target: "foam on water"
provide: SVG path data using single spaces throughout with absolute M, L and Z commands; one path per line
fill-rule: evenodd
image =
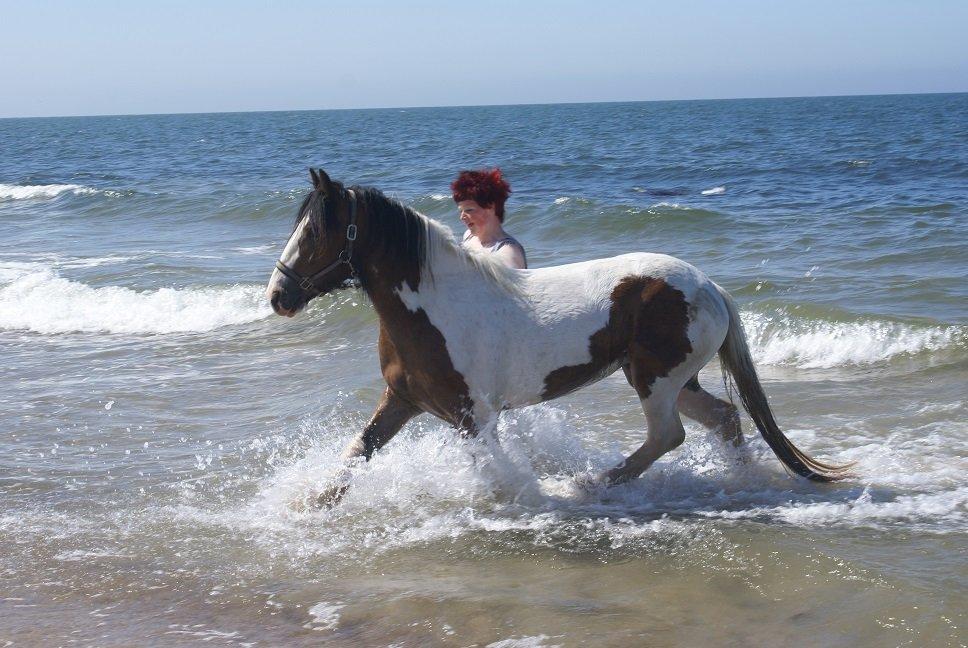
M 257 255 L 262 256 L 277 251 L 278 246 L 275 244 L 263 244 L 265 245 L 232 248 L 232 252 L 245 255 Z
M 138 291 L 116 286 L 97 288 L 61 277 L 51 269 L 37 264 L 7 264 L 0 271 L 0 330 L 24 330 L 47 334 L 75 332 L 140 333 L 204 332 L 227 326 L 248 323 L 265 318 L 272 314 L 259 286 L 240 286 L 209 288 L 162 289 L 150 291 Z
M 312 620 L 303 626 L 306 628 L 316 630 L 330 630 L 334 629 L 338 626 L 340 618 L 340 610 L 345 606 L 341 604 L 337 604 L 326 602 L 320 602 L 309 608 L 308 612 Z
M 718 186 L 712 188 L 701 191 L 701 195 L 709 196 L 712 195 L 718 195 L 723 194 L 727 191 L 725 186 Z
M 818 430 L 790 430 L 791 439 L 823 459 L 858 461 L 852 480 L 841 484 L 821 485 L 788 476 L 764 442 L 752 433 L 747 448 L 737 450 L 693 426 L 683 447 L 657 462 L 642 478 L 616 488 L 587 490 L 576 478 L 615 465 L 630 448 L 598 447 L 583 442 L 581 424 L 549 404 L 505 413 L 496 427 L 496 441 L 460 441 L 449 427 L 432 419 L 417 420 L 372 460 L 350 468 L 350 488 L 337 507 L 320 511 L 302 507 L 330 483 L 339 466 L 339 448 L 353 432 L 339 415 L 308 424 L 320 438 L 298 459 L 280 462 L 261 479 L 257 494 L 244 503 L 217 510 L 191 503 L 165 509 L 162 515 L 187 526 L 228 527 L 257 538 L 273 552 L 295 560 L 348 555 L 359 561 L 398 550 L 474 539 L 473 544 L 502 552 L 537 546 L 568 552 L 670 549 L 714 532 L 708 522 L 765 521 L 809 528 L 906 528 L 945 534 L 963 529 L 968 521 L 968 485 L 965 481 L 964 443 L 952 448 L 950 428 L 941 434 L 948 442 L 934 446 L 923 429 L 906 430 L 889 440 L 861 427 L 850 444 L 837 443 Z
M 744 312 L 741 316 L 756 363 L 772 365 L 792 365 L 803 368 L 827 368 L 878 363 L 900 357 L 964 346 L 968 340 L 968 330 L 962 326 L 918 326 L 895 322 L 875 321 L 836 322 L 795 318 L 785 314 L 769 314 Z
M 87 269 L 105 266 L 121 265 L 137 259 L 139 257 L 113 254 L 104 256 L 88 257 L 75 257 L 52 253 L 30 255 L 31 261 L 18 261 L 17 258 L 24 258 L 28 255 L 16 253 L 0 255 L 7 258 L 0 262 L 0 284 L 9 283 L 23 276 L 38 271 L 52 271 L 56 272 L 63 269 Z
M 20 185 L 0 184 L 0 200 L 13 200 L 46 199 L 53 198 L 66 192 L 76 195 L 85 195 L 98 193 L 97 189 L 75 184 Z
M 530 636 L 512 637 L 487 644 L 486 648 L 560 648 L 562 644 L 556 643 L 546 643 L 554 638 L 542 634 Z
M 817 526 L 840 525 L 852 520 L 859 525 L 876 527 L 883 523 L 932 520 L 931 529 L 933 533 L 956 532 L 964 528 L 966 520 L 964 511 L 968 503 L 968 487 L 961 487 L 951 491 L 911 495 L 902 495 L 886 501 L 878 501 L 867 488 L 855 499 L 842 502 L 808 502 L 798 506 L 775 506 L 753 507 L 740 511 L 721 511 L 703 515 L 734 519 L 771 519 L 799 526 Z

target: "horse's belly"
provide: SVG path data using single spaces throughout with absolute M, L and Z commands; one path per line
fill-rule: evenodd
M 603 328 L 608 319 L 608 310 L 586 306 L 582 311 L 556 321 L 543 321 L 539 318 L 512 318 L 505 320 L 489 343 L 483 345 L 471 344 L 478 351 L 476 360 L 458 350 L 455 366 L 464 374 L 473 399 L 484 407 L 497 410 L 534 404 L 559 396 L 603 377 L 617 368 L 597 365 L 589 350 L 589 338 Z M 565 390 L 559 389 L 555 378 L 564 367 L 582 367 L 568 377 L 572 384 Z M 465 347 L 464 352 L 472 350 Z

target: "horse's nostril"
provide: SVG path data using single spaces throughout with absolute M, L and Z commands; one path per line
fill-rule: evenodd
M 270 299 L 270 303 L 273 308 L 277 308 L 280 296 L 280 291 L 276 290 L 271 293 Z

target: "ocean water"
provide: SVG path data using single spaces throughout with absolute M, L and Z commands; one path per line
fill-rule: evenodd
M 947 95 L 0 120 L 0 639 L 7 645 L 131 645 L 658 646 L 687 645 L 964 646 L 968 596 L 968 390 L 968 94 Z M 382 389 L 375 347 L 378 320 L 363 296 L 350 290 L 318 299 L 294 320 L 274 316 L 261 293 L 308 183 L 310 164 L 347 183 L 370 185 L 459 230 L 447 185 L 459 169 L 500 164 L 513 185 L 506 228 L 525 244 L 533 268 L 639 250 L 670 253 L 698 266 L 737 297 L 756 361 L 780 424 L 797 444 L 818 457 L 858 462 L 853 480 L 825 486 L 790 477 L 745 420 L 749 449 L 736 453 L 687 420 L 687 441 L 631 484 L 592 494 L 575 486 L 575 476 L 612 465 L 644 439 L 644 416 L 620 374 L 555 402 L 505 413 L 496 428 L 503 452 L 490 453 L 427 415 L 413 420 L 371 463 L 354 469 L 354 487 L 333 510 L 306 511 L 297 504 L 326 485 L 342 446 L 365 423 Z M 715 362 L 700 377 L 707 389 L 724 393 Z

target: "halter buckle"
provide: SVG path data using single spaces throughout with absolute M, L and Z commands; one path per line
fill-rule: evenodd
M 300 288 L 307 292 L 311 290 L 316 290 L 315 284 L 313 282 L 309 277 L 303 277 L 299 284 Z
M 346 235 L 348 241 L 356 241 L 358 229 L 356 225 L 352 223 L 348 225 Z

